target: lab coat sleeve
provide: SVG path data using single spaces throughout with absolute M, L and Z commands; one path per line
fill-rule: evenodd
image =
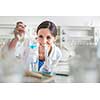
M 50 57 L 49 61 L 51 65 L 56 67 L 58 63 L 62 57 L 62 55 L 61 50 L 57 47 L 56 46 L 52 56 Z

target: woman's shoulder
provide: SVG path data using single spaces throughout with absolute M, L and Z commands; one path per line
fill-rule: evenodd
M 62 54 L 61 50 L 58 46 L 54 45 L 54 53 L 58 56 L 62 56 Z
M 61 50 L 58 46 L 54 45 L 55 50 L 61 52 Z
M 59 47 L 54 44 L 53 47 L 50 57 L 53 59 L 57 59 L 56 60 L 61 58 L 62 57 L 62 53 Z

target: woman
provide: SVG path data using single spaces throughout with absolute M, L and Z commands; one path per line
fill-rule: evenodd
M 43 22 L 37 27 L 37 31 L 38 39 L 37 38 L 39 45 L 39 66 L 38 70 L 41 72 L 51 72 L 53 71 L 53 67 L 57 65 L 58 61 L 60 60 L 62 55 L 60 50 L 55 44 L 57 34 L 57 30 L 56 26 L 53 22 L 49 21 L 45 21 Z

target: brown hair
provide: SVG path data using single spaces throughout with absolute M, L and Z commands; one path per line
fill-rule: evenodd
M 37 28 L 37 33 L 38 35 L 38 31 L 42 28 L 48 28 L 51 32 L 52 36 L 56 37 L 57 35 L 57 28 L 55 24 L 53 22 L 49 21 L 45 21 L 41 23 Z

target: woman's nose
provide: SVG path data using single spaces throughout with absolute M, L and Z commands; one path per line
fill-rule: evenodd
M 45 37 L 43 40 L 44 45 L 45 44 L 47 43 L 47 39 Z

